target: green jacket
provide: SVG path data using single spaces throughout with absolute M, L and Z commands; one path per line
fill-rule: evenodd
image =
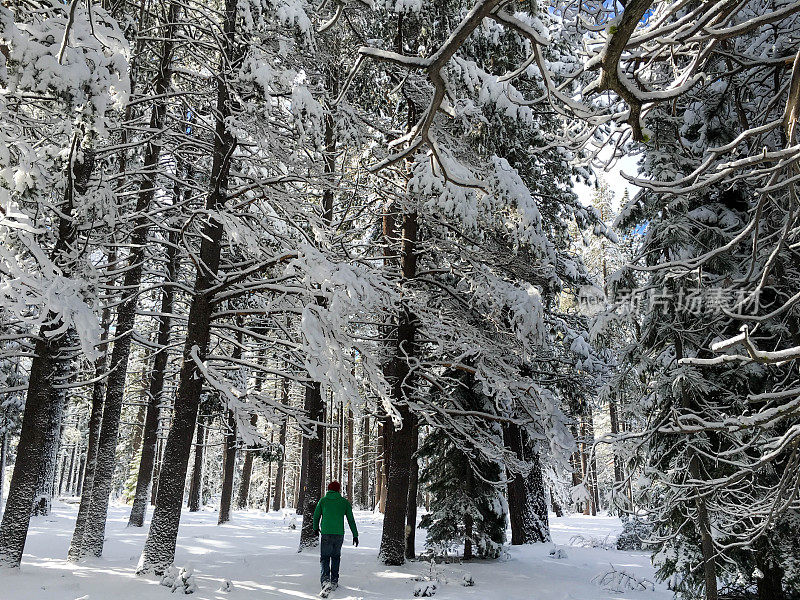
M 351 531 L 354 538 L 358 538 L 358 533 L 355 521 L 353 515 L 351 503 L 338 492 L 332 491 L 328 491 L 326 495 L 320 499 L 315 509 L 313 517 L 313 527 L 315 531 L 320 530 L 320 518 L 322 521 L 321 534 L 329 534 L 344 535 L 344 525 L 343 520 L 346 516 Z

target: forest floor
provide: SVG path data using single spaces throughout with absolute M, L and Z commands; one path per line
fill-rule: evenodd
M 505 560 L 438 565 L 415 561 L 400 567 L 383 567 L 376 558 L 381 516 L 366 512 L 355 513 L 361 535 L 359 548 L 353 548 L 348 531 L 343 549 L 340 588 L 330 596 L 335 599 L 402 600 L 413 599 L 415 590 L 433 573 L 437 600 L 665 600 L 673 598 L 664 585 L 656 584 L 651 591 L 633 591 L 622 585 L 604 585 L 598 580 L 613 568 L 654 581 L 648 553 L 573 546 L 569 542 L 577 534 L 612 547 L 621 523 L 615 518 L 574 516 L 550 519 L 554 541 L 567 555 L 559 559 L 549 556 L 554 544 L 513 547 Z M 318 555 L 314 549 L 297 554 L 300 520 L 290 511 L 266 514 L 256 510 L 237 512 L 232 523 L 216 526 L 216 512 L 183 513 L 175 564 L 194 567 L 197 592 L 190 597 L 196 600 L 240 600 L 315 599 L 318 591 Z M 176 597 L 154 577 L 138 577 L 133 574 L 148 529 L 126 529 L 129 507 L 115 506 L 110 510 L 104 556 L 76 566 L 65 560 L 77 506 L 57 502 L 50 517 L 34 517 L 20 573 L 0 575 L 0 597 L 4 600 L 163 600 Z M 474 587 L 464 587 L 461 583 L 468 573 L 474 580 Z M 425 531 L 417 531 L 417 548 L 422 549 Z M 233 584 L 230 592 L 219 591 L 226 578 Z

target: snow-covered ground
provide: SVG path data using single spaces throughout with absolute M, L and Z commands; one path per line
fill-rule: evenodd
M 612 567 L 652 580 L 654 574 L 647 554 L 569 546 L 571 537 L 578 534 L 612 542 L 620 524 L 616 518 L 575 516 L 552 520 L 553 541 L 566 553 L 566 558 L 551 558 L 552 544 L 511 548 L 508 560 L 435 566 L 433 574 L 437 579 L 436 600 L 665 600 L 673 598 L 663 585 L 656 585 L 654 591 L 612 591 L 596 581 Z M 299 519 L 290 511 L 266 514 L 255 510 L 236 513 L 234 522 L 217 527 L 215 512 L 187 513 L 183 514 L 175 565 L 195 567 L 197 591 L 191 598 L 198 600 L 264 600 L 317 598 L 319 558 L 313 550 L 298 554 Z M 138 577 L 133 574 L 148 529 L 126 529 L 128 507 L 111 507 L 104 556 L 76 566 L 65 560 L 77 507 L 58 503 L 50 517 L 33 518 L 22 569 L 14 574 L 0 573 L 0 600 L 164 600 L 175 597 L 153 577 Z M 431 575 L 431 564 L 417 561 L 398 568 L 385 567 L 375 560 L 380 532 L 380 516 L 362 512 L 355 514 L 361 534 L 359 548 L 353 548 L 348 532 L 343 550 L 340 587 L 331 598 L 374 600 L 411 600 L 419 583 L 413 578 Z M 461 583 L 467 573 L 474 579 L 474 587 L 464 587 Z M 219 591 L 226 578 L 234 584 L 231 592 Z M 420 548 L 426 532 L 419 530 L 417 540 Z M 298 529 L 289 528 L 294 521 Z

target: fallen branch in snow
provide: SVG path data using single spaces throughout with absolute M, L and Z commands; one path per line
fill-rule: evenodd
M 604 573 L 593 578 L 592 582 L 597 584 L 607 591 L 619 593 L 623 593 L 627 591 L 655 591 L 655 586 L 653 582 L 644 578 L 639 578 L 623 570 L 618 570 L 612 563 L 611 570 Z
M 609 541 L 610 533 L 603 538 L 592 536 L 585 536 L 581 534 L 578 534 L 571 537 L 569 541 L 569 545 L 572 546 L 588 548 L 597 548 L 607 550 L 613 549 L 614 545 Z

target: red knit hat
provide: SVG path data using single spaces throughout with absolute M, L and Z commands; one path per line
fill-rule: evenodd
M 333 481 L 328 484 L 327 490 L 330 491 L 341 492 L 341 484 L 337 481 Z

